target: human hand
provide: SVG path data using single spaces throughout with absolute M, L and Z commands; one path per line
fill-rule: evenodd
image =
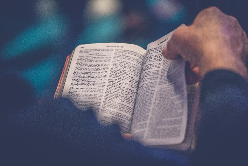
M 172 37 L 169 41 L 167 45 L 163 50 L 163 54 L 165 58 L 172 59 L 176 59 L 181 56 L 184 59 L 189 62 L 194 72 L 201 77 L 202 77 L 208 72 L 217 69 L 224 69 L 231 70 L 237 73 L 246 78 L 247 78 L 247 70 L 245 64 L 248 59 L 247 52 L 248 54 L 248 41 L 247 36 L 239 24 L 236 18 L 227 15 L 223 13 L 216 7 L 211 7 L 200 12 L 195 19 L 192 25 L 188 26 L 182 26 L 176 29 Z
M 201 79 L 202 81 L 202 78 L 199 73 L 199 67 L 195 66 L 194 66 L 187 61 L 186 60 L 185 71 L 186 84 L 188 85 L 192 85 L 198 83 Z

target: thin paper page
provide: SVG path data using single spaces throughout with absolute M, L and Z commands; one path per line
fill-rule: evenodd
M 162 55 L 162 50 L 173 33 L 171 33 L 148 45 L 146 55 L 144 59 L 140 82 L 137 95 L 131 131 L 135 139 L 142 141 L 146 145 L 159 145 L 176 144 L 183 141 L 185 134 L 187 119 L 187 96 L 184 70 L 185 66 L 185 62 L 182 59 L 173 61 L 165 59 Z
M 75 49 L 62 96 L 70 98 L 77 107 L 83 109 L 93 107 L 94 110 L 100 122 L 105 124 L 118 123 L 124 133 L 130 131 L 131 118 L 133 113 L 133 109 L 141 68 L 142 61 L 145 51 L 143 48 L 129 44 L 122 44 L 110 43 L 108 44 L 94 44 L 80 45 Z

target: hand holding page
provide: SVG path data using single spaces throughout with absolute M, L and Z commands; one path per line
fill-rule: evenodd
M 106 125 L 117 123 L 120 127 L 123 133 L 130 133 L 134 139 L 139 141 L 146 145 L 152 145 L 159 146 L 181 144 L 185 139 L 188 115 L 188 111 L 187 92 L 185 80 L 185 61 L 181 59 L 177 60 L 168 60 L 162 57 L 162 50 L 166 45 L 172 34 L 172 32 L 156 41 L 151 43 L 147 46 L 147 50 L 133 44 L 113 43 L 91 44 L 79 45 L 68 59 L 65 65 L 55 96 L 61 96 L 71 99 L 76 106 L 83 110 L 90 107 L 93 108 L 98 119 L 102 124 Z M 191 140 L 186 147 L 190 147 Z
M 163 58 L 162 54 L 162 50 L 165 46 L 171 34 L 170 34 L 148 45 L 146 54 L 143 61 L 143 66 L 141 74 L 134 112 L 131 134 L 148 145 L 157 145 L 176 144 L 182 142 L 184 139 L 186 129 L 187 117 L 187 95 L 185 79 L 185 62 L 181 59 L 173 61 Z

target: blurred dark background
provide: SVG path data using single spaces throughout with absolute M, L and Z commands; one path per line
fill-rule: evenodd
M 53 96 L 66 58 L 78 44 L 94 43 L 117 42 L 130 43 L 138 45 L 145 48 L 147 44 L 165 35 L 184 23 L 187 25 L 191 24 L 198 12 L 205 8 L 212 6 L 216 6 L 224 12 L 237 18 L 245 31 L 248 32 L 248 23 L 247 19 L 248 13 L 248 0 L 140 0 L 0 0 L 0 19 L 1 23 L 0 30 L 0 75 L 5 73 L 14 72 L 20 74 L 34 88 L 36 97 L 47 96 Z

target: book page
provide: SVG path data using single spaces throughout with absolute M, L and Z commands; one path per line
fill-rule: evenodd
M 81 109 L 93 108 L 98 119 L 102 123 L 106 125 L 114 123 L 119 124 L 122 131 L 124 133 L 130 132 L 130 126 L 133 113 L 133 109 L 142 65 L 142 59 L 145 53 L 144 49 L 138 46 L 130 44 L 122 44 L 110 43 L 108 44 L 93 44 L 81 45 L 76 48 L 74 52 L 62 95 L 64 97 L 70 98 L 77 107 Z
M 187 121 L 187 93 L 185 79 L 185 61 L 181 59 L 175 60 L 167 60 L 162 55 L 162 50 L 166 45 L 172 34 L 171 33 L 154 42 L 149 44 L 147 48 L 147 52 L 144 58 L 143 66 L 136 101 L 132 125 L 131 133 L 134 138 L 146 145 L 161 145 L 176 144 L 181 142 L 184 140 Z

